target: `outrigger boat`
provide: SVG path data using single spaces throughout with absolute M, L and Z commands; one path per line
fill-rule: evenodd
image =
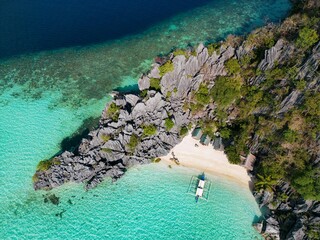
M 201 198 L 203 195 L 205 183 L 205 175 L 204 172 L 201 176 L 200 174 L 198 185 L 196 190 L 195 199 L 197 203 L 200 196 Z
M 196 176 L 192 176 L 191 180 L 189 185 L 188 192 L 189 193 L 193 194 L 195 196 L 195 200 L 197 203 L 200 198 L 203 199 L 208 200 L 208 198 L 211 186 L 211 181 L 207 179 L 206 178 L 204 173 L 200 174 L 202 175 Z

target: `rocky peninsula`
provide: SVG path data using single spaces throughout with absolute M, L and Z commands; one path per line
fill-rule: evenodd
M 50 189 L 61 185 L 69 181 L 84 182 L 87 188 L 93 188 L 106 177 L 116 179 L 122 176 L 128 167 L 138 164 L 150 163 L 153 158 L 166 155 L 172 147 L 179 143 L 188 130 L 188 126 L 192 122 L 191 111 L 183 108 L 184 102 L 191 97 L 192 92 L 197 90 L 206 77 L 213 77 L 219 74 L 225 74 L 223 63 L 235 55 L 235 49 L 231 47 L 221 48 L 219 53 L 209 57 L 208 49 L 201 44 L 197 49 L 195 54 L 188 59 L 184 55 L 172 56 L 162 65 L 155 63 L 151 72 L 139 80 L 139 88 L 142 92 L 142 95 L 124 94 L 117 94 L 111 102 L 106 106 L 99 123 L 99 128 L 89 133 L 88 138 L 83 139 L 77 150 L 72 153 L 67 151 L 51 160 L 42 162 L 39 169 L 35 175 L 35 189 Z M 205 74 L 200 73 L 207 64 L 211 64 L 211 70 Z M 174 126 L 167 126 L 172 122 Z
M 257 229 L 268 239 L 319 239 L 320 210 L 319 193 L 320 159 L 319 106 L 320 76 L 319 72 L 320 56 L 319 27 L 320 4 L 316 1 L 307 1 L 297 1 L 293 14 L 279 25 L 270 24 L 249 34 L 246 38 L 231 36 L 225 41 L 217 44 L 201 45 L 185 50 L 176 49 L 169 56 L 156 58 L 151 70 L 139 79 L 140 94 L 125 94 L 117 93 L 103 111 L 98 128 L 90 132 L 73 152 L 66 151 L 52 159 L 40 162 L 33 179 L 35 189 L 51 189 L 71 181 L 85 184 L 86 189 L 93 188 L 108 176 L 115 180 L 121 177 L 130 166 L 152 162 L 155 158 L 167 155 L 173 147 L 180 143 L 192 126 L 199 125 L 209 136 L 221 136 L 226 147 L 225 151 L 231 163 L 241 164 L 241 158 L 250 153 L 255 155 L 258 160 L 250 173 L 256 183 L 254 194 L 264 214 L 261 224 L 257 224 Z

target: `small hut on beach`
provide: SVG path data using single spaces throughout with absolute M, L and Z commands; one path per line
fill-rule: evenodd
M 200 139 L 202 135 L 202 131 L 201 128 L 198 127 L 196 128 L 192 131 L 192 137 L 197 140 L 201 140 Z
M 201 136 L 200 141 L 201 144 L 208 146 L 211 141 L 211 138 L 206 134 L 205 134 Z
M 222 140 L 222 138 L 220 137 L 216 137 L 213 141 L 213 148 L 216 150 L 220 151 L 224 151 L 224 146 Z

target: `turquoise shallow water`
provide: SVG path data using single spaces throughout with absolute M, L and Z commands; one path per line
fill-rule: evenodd
M 208 201 L 201 200 L 196 204 L 193 196 L 186 193 L 190 179 L 194 172 L 183 168 L 171 169 L 161 163 L 136 167 L 130 170 L 127 175 L 114 184 L 107 181 L 92 191 L 84 192 L 81 186 L 72 184 L 52 191 L 61 198 L 61 204 L 57 206 L 48 203 L 44 204 L 42 198 L 34 192 L 30 192 L 25 200 L 19 203 L 7 203 L 4 208 L 6 219 L 2 224 L 4 228 L 4 238 L 15 236 L 36 239 L 45 239 L 50 237 L 54 239 L 86 239 L 90 237 L 97 239 L 240 239 L 261 239 L 251 226 L 254 216 L 259 213 L 250 192 L 235 184 L 211 177 L 213 184 Z M 61 217 L 55 214 L 63 213 Z
M 220 0 L 177 16 L 152 27 L 143 33 L 106 43 L 84 48 L 75 48 L 46 52 L 4 60 L 0 64 L 0 239 L 87 239 L 91 237 L 98 239 L 237 239 L 255 239 L 257 236 L 251 226 L 254 217 L 259 214 L 257 207 L 249 191 L 244 189 L 236 184 L 223 179 L 214 179 L 216 182 L 209 203 L 202 202 L 196 205 L 192 197 L 185 194 L 192 172 L 188 170 L 170 169 L 161 165 L 154 165 L 139 167 L 129 171 L 124 178 L 115 184 L 111 184 L 107 181 L 96 189 L 85 193 L 81 185 L 71 184 L 53 191 L 61 198 L 61 204 L 57 206 L 43 202 L 43 192 L 33 192 L 31 178 L 39 160 L 51 157 L 60 150 L 61 141 L 75 132 L 87 118 L 99 116 L 108 98 L 108 93 L 115 87 L 135 84 L 138 76 L 149 68 L 154 56 L 167 52 L 174 47 L 219 39 L 230 33 L 242 33 L 263 24 L 266 18 L 276 21 L 285 15 L 289 7 L 288 0 L 224 0 Z M 72 201 L 72 205 L 68 203 L 68 199 Z M 58 216 L 62 212 L 62 219 Z

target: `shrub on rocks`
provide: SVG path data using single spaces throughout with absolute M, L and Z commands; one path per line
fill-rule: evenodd
M 153 158 L 152 161 L 153 163 L 157 163 L 161 161 L 161 158 Z
M 154 125 L 146 125 L 142 126 L 143 131 L 143 135 L 144 137 L 151 136 L 155 135 L 157 131 L 157 127 Z
M 184 56 L 188 57 L 188 55 L 186 51 L 181 49 L 176 49 L 173 53 L 174 56 L 184 55 Z
M 172 119 L 168 118 L 166 118 L 165 121 L 165 126 L 167 131 L 169 131 L 174 127 L 174 123 Z
M 103 134 L 102 136 L 101 134 L 101 139 L 105 142 L 109 141 L 111 138 L 111 136 Z
M 204 84 L 201 84 L 198 90 L 195 95 L 195 97 L 197 102 L 203 105 L 206 105 L 210 103 L 211 99 L 210 94 L 209 96 L 209 91 L 208 87 Z
M 161 89 L 160 83 L 160 79 L 156 78 L 151 78 L 150 81 L 150 89 L 157 90 L 155 91 L 160 91 Z
M 37 166 L 37 171 L 45 171 L 49 169 L 52 164 L 52 161 L 50 160 L 43 160 L 39 162 Z
M 241 68 L 239 63 L 237 59 L 232 59 L 228 61 L 227 61 L 225 65 L 227 69 L 230 74 L 236 74 L 240 72 Z
M 129 145 L 127 145 L 130 150 L 131 151 L 133 152 L 137 146 L 139 144 L 140 140 L 138 136 L 134 134 L 132 134 L 130 138 L 130 140 L 128 144 Z
M 159 67 L 159 72 L 160 76 L 161 76 L 165 75 L 168 72 L 172 72 L 174 70 L 174 66 L 172 62 L 173 61 L 167 61 L 166 63 Z
M 300 47 L 304 49 L 306 49 L 314 45 L 319 39 L 319 35 L 318 35 L 316 30 L 306 27 L 304 27 L 301 31 L 300 29 L 298 40 L 297 38 L 296 44 Z
M 59 165 L 60 163 L 59 159 L 57 158 L 52 158 L 54 159 L 43 160 L 39 162 L 36 169 L 38 170 L 36 171 L 45 171 L 49 169 L 52 165 Z
M 117 121 L 118 120 L 120 107 L 118 107 L 113 101 L 109 106 L 107 112 L 107 116 L 111 118 L 113 121 Z
M 184 127 L 181 127 L 180 131 L 179 135 L 180 133 L 180 136 L 185 136 L 188 132 L 188 128 L 186 126 L 182 126 Z
M 103 152 L 110 153 L 112 152 L 112 149 L 108 148 L 103 148 L 101 149 Z
M 219 52 L 221 44 L 217 43 L 211 43 L 213 44 L 209 44 L 207 47 L 209 55 L 212 55 L 214 52 L 218 52 L 216 53 L 219 54 Z

